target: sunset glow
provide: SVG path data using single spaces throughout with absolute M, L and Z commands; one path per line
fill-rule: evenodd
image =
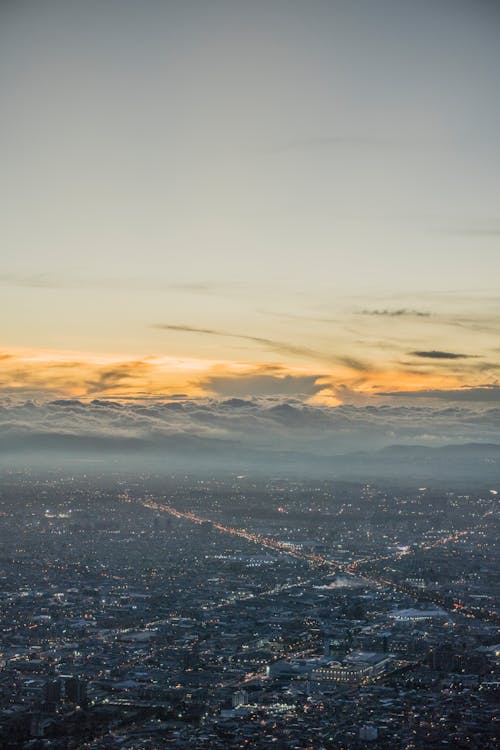
M 231 395 L 231 384 L 248 383 L 248 393 L 240 395 L 252 396 L 252 380 L 256 382 L 260 379 L 273 385 L 271 393 L 279 392 L 280 381 L 284 384 L 296 379 L 299 396 L 301 378 L 309 378 L 315 392 L 304 395 L 313 403 L 335 406 L 341 403 L 360 402 L 385 392 L 414 391 L 421 389 L 461 388 L 461 377 L 433 372 L 404 372 L 381 370 L 359 372 L 346 366 L 338 367 L 320 375 L 315 367 L 303 367 L 265 362 L 260 363 L 159 356 L 134 358 L 126 355 L 105 355 L 86 352 L 18 349 L 3 353 L 0 360 L 1 386 L 5 394 L 15 400 L 30 398 L 41 399 L 59 398 L 156 399 L 198 398 Z

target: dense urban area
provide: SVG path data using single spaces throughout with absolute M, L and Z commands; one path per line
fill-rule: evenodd
M 1 549 L 0 746 L 6 749 L 90 750 L 192 748 L 360 749 L 495 748 L 499 738 L 500 642 L 497 488 L 399 487 L 386 485 L 239 476 L 201 479 L 185 476 L 37 475 L 25 470 L 3 472 L 0 495 L 0 535 Z

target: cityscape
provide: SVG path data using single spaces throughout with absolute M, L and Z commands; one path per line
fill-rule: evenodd
M 2 532 L 2 625 L 0 738 L 3 748 L 105 749 L 110 748 L 367 748 L 493 748 L 498 738 L 498 700 L 500 689 L 498 506 L 497 490 L 467 491 L 418 487 L 397 490 L 388 486 L 335 481 L 259 480 L 244 475 L 202 479 L 179 476 L 93 477 L 4 471 L 1 496 Z

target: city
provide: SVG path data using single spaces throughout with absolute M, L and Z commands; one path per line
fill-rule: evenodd
M 116 477 L 37 475 L 27 471 L 4 472 L 1 497 L 2 529 L 2 648 L 0 733 L 3 748 L 103 749 L 108 748 L 237 748 L 273 746 L 279 748 L 492 748 L 498 736 L 496 709 L 500 687 L 498 513 L 496 489 L 472 490 L 392 489 L 388 486 L 324 480 L 257 479 L 242 475 L 205 479 L 170 476 Z

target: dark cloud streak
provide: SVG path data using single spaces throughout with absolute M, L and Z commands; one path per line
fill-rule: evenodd
M 429 350 L 425 351 L 413 351 L 409 353 L 412 356 L 429 359 L 446 360 L 469 359 L 473 358 L 477 358 L 478 355 L 471 355 L 460 353 L 451 352 L 438 350 Z
M 301 356 L 306 357 L 323 362 L 334 362 L 348 367 L 361 372 L 367 371 L 370 369 L 369 365 L 355 358 L 343 355 L 328 355 L 311 349 L 307 347 L 298 346 L 262 337 L 223 331 L 207 328 L 201 328 L 185 325 L 163 324 L 157 324 L 152 327 L 162 330 L 168 330 L 180 332 L 196 333 L 251 342 L 262 346 L 270 350 L 283 354 L 290 354 L 294 356 Z
M 366 309 L 361 311 L 361 315 L 379 317 L 430 317 L 431 313 L 429 312 L 406 308 L 400 308 L 398 309 L 371 309 L 373 310 Z
M 140 278 L 108 277 L 92 278 L 84 276 L 57 274 L 49 272 L 41 272 L 29 274 L 0 273 L 0 286 L 9 286 L 23 288 L 55 290 L 118 289 L 128 289 L 148 291 L 162 291 L 166 290 L 196 294 L 229 294 L 236 293 L 241 290 L 242 285 L 234 283 L 225 283 L 205 281 L 193 282 L 175 282 Z

